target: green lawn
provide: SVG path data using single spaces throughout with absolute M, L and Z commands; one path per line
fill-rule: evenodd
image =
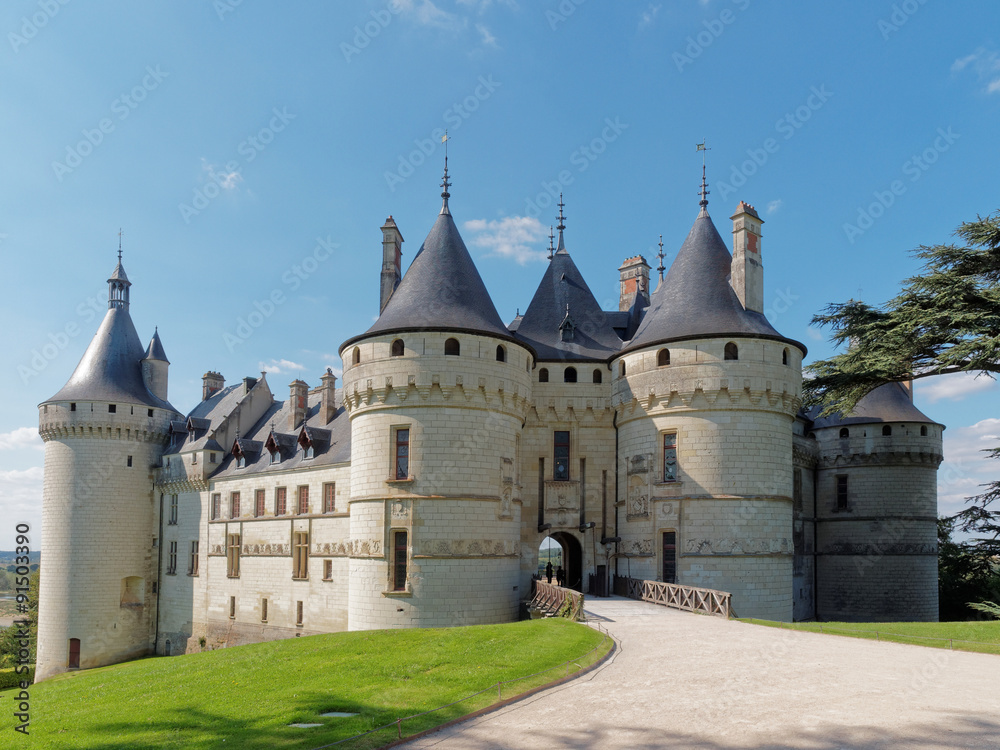
M 862 638 L 920 645 L 940 648 L 1000 654 L 1000 620 L 960 622 L 896 622 L 880 623 L 810 622 L 793 624 L 745 618 L 739 618 L 744 622 L 760 625 Z
M 411 734 L 496 702 L 496 682 L 518 678 L 575 659 L 583 667 L 605 654 L 611 642 L 580 660 L 604 638 L 591 628 L 557 618 L 494 626 L 355 632 L 299 638 L 170 658 L 152 658 L 57 677 L 31 687 L 31 741 L 11 740 L 10 747 L 67 748 L 188 748 L 314 748 L 455 701 L 494 685 L 484 696 L 403 724 L 404 734 Z M 565 668 L 502 688 L 504 698 L 566 675 Z M 376 748 L 397 738 L 395 728 L 337 748 Z M 318 714 L 329 711 L 357 712 L 354 718 L 321 718 Z M 324 726 L 309 729 L 289 728 L 292 722 L 320 723 Z M 13 739 L 13 732 L 5 727 L 4 735 Z

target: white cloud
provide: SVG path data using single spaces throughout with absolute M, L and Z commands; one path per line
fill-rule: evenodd
M 532 261 L 538 261 L 547 259 L 547 251 L 532 249 L 532 245 L 544 241 L 547 237 L 547 229 L 537 218 L 513 216 L 491 221 L 480 219 L 464 222 L 464 228 L 477 234 L 470 240 L 473 246 L 486 250 L 486 257 L 492 256 L 512 259 L 520 265 L 524 265 Z
M 972 54 L 962 58 L 958 59 L 952 64 L 951 69 L 952 72 L 958 72 L 977 59 L 977 54 Z
M 767 204 L 766 210 L 767 214 L 773 214 L 778 211 L 781 207 L 783 203 L 783 199 L 778 199 L 772 201 Z
M 396 0 L 399 7 L 403 13 L 412 20 L 421 25 L 452 31 L 457 31 L 467 27 L 467 20 L 460 17 L 456 14 L 441 9 L 430 0 Z
M 938 470 L 938 515 L 951 515 L 967 507 L 966 498 L 982 493 L 984 484 L 1000 479 L 1000 461 L 992 460 L 984 450 L 1000 447 L 1000 418 L 990 418 L 965 427 L 950 427 L 944 431 L 944 461 Z
M 219 172 L 215 165 L 202 158 L 202 168 L 205 173 L 205 180 L 218 184 L 223 190 L 235 190 L 243 180 L 242 174 L 238 170 L 224 171 Z
M 663 5 L 655 5 L 650 3 L 646 9 L 640 13 L 640 18 L 638 26 L 640 30 L 650 27 L 653 23 L 660 10 Z
M 487 27 L 482 24 L 476 23 L 475 27 L 482 37 L 482 41 L 485 46 L 496 48 L 498 47 L 495 36 L 493 36 Z
M 258 366 L 261 372 L 274 373 L 278 374 L 290 371 L 300 371 L 305 369 L 304 365 L 285 359 L 277 360 L 273 359 L 268 363 L 261 361 Z
M 958 73 L 968 68 L 974 71 L 979 81 L 985 83 L 985 92 L 989 94 L 1000 93 L 1000 78 L 997 77 L 997 73 L 1000 69 L 1000 52 L 980 47 L 971 54 L 955 60 L 951 66 L 952 73 Z
M 29 535 L 32 541 L 31 547 L 34 551 L 40 549 L 41 533 L 41 505 L 43 481 L 43 469 L 40 465 L 26 469 L 0 471 L 0 495 L 3 499 L 4 518 L 15 519 L 17 523 L 27 523 L 30 527 Z M 0 549 L 10 550 L 14 548 L 14 522 L 13 520 L 0 530 Z
M 934 403 L 943 399 L 955 401 L 961 400 L 971 395 L 994 389 L 997 385 L 995 380 L 985 375 L 978 375 L 974 373 L 955 373 L 918 379 L 914 381 L 916 397 Z
M 32 448 L 38 450 L 44 450 L 44 444 L 39 435 L 37 428 L 31 427 L 22 427 L 6 433 L 0 433 L 0 451 L 5 450 L 15 450 L 25 448 Z
M 823 341 L 825 338 L 824 334 L 816 328 L 809 325 L 806 329 L 806 333 L 808 337 L 816 341 Z
M 1000 77 L 990 83 L 987 87 L 987 93 L 995 93 L 1000 92 Z

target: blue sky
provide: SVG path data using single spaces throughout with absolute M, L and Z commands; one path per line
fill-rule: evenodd
M 377 312 L 382 222 L 392 213 L 404 237 L 404 263 L 409 263 L 438 213 L 443 152 L 438 132 L 450 129 L 451 207 L 503 319 L 526 307 L 542 274 L 555 193 L 565 192 L 568 247 L 600 302 L 617 308 L 617 266 L 636 252 L 652 261 L 661 233 L 668 266 L 696 217 L 701 161 L 694 144 L 706 140 L 711 214 L 724 237 L 739 199 L 757 206 L 764 220 L 765 303 L 778 330 L 809 345 L 811 359 L 831 353 L 824 333 L 808 328 L 809 319 L 826 304 L 854 297 L 884 302 L 916 268 L 909 249 L 948 240 L 959 223 L 1000 209 L 995 172 L 1000 159 L 1000 8 L 994 2 L 919 2 L 766 3 L 761 0 L 645 2 L 457 0 L 279 4 L 262 0 L 149 3 L 12 0 L 0 6 L 0 165 L 0 248 L 4 261 L 0 434 L 0 495 L 8 528 L 0 528 L 0 548 L 11 548 L 13 523 L 27 521 L 40 532 L 41 454 L 36 407 L 66 382 L 100 322 L 122 227 L 125 266 L 132 282 L 132 316 L 144 342 L 158 325 L 171 364 L 170 399 L 183 412 L 198 402 L 202 372 L 219 369 L 229 382 L 265 370 L 278 395 L 298 376 L 314 386 L 327 365 L 339 374 L 338 345 L 369 326 Z M 996 472 L 976 451 L 999 443 L 998 388 L 992 381 L 954 378 L 920 383 L 916 400 L 928 415 L 948 425 L 940 510 L 950 512 Z

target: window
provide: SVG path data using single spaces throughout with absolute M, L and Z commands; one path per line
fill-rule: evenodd
M 215 452 L 211 452 L 210 454 L 209 452 L 209 459 L 210 463 L 216 463 L 217 459 L 216 454 Z
M 133 463 L 133 457 L 129 454 L 127 457 L 127 467 L 132 467 Z
M 395 591 L 405 591 L 406 587 L 407 565 L 407 531 L 395 531 L 393 535 L 393 546 L 392 589 Z
M 261 601 L 261 622 L 267 622 L 268 616 L 268 599 L 264 597 Z
M 409 429 L 405 428 L 396 429 L 395 468 L 395 477 L 397 480 L 409 478 Z
M 325 483 L 323 486 L 323 513 L 333 513 L 335 510 L 335 483 Z
M 444 351 L 445 355 L 451 355 L 456 356 L 460 355 L 460 345 L 458 340 L 454 338 L 450 338 L 445 341 Z
M 299 600 L 296 603 L 296 626 L 302 626 L 304 621 L 303 616 L 303 601 Z
M 287 510 L 286 502 L 287 492 L 285 487 L 278 487 L 275 491 L 275 516 L 282 516 L 286 514 Z
M 625 377 L 626 373 L 626 364 L 624 360 L 619 362 L 619 377 Z
M 304 459 L 312 459 L 315 455 L 315 451 L 312 443 L 308 443 L 310 444 L 305 445 L 303 450 L 304 454 Z
M 198 457 L 197 453 L 192 453 L 191 457 L 191 461 L 192 465 L 197 465 L 198 460 L 197 462 Z
M 884 425 L 882 428 L 882 435 L 885 436 L 891 436 L 892 434 L 892 429 L 890 425 Z
M 293 535 L 293 572 L 292 577 L 295 579 L 308 579 L 308 532 L 295 532 Z
M 549 373 L 547 368 L 540 368 L 538 377 L 540 382 L 549 382 Z
M 76 410 L 76 403 L 71 402 L 70 405 L 70 410 L 71 412 L 75 412 Z M 74 639 L 72 640 L 76 640 L 78 639 Z
M 116 413 L 116 404 L 109 404 L 108 407 L 108 412 L 111 413 Z
M 176 525 L 178 521 L 178 495 L 173 493 L 170 497 L 170 508 L 168 525 Z
M 600 369 L 595 368 L 593 372 L 593 383 L 598 384 L 602 383 L 602 373 Z
M 928 429 L 926 425 L 920 427 L 920 435 L 923 436 L 927 436 L 928 434 Z
M 241 453 L 237 458 L 237 468 L 245 468 L 246 464 L 246 460 L 245 455 Z
M 198 575 L 199 567 L 199 540 L 195 540 L 191 542 L 190 549 L 190 557 L 188 574 L 193 576 Z
M 152 409 L 148 409 L 147 412 L 147 416 L 149 417 L 153 417 L 154 415 L 154 410 Z
M 255 517 L 261 517 L 265 515 L 265 490 L 261 489 L 257 489 L 255 492 L 255 506 L 254 513 Z
M 496 361 L 501 362 L 506 362 L 506 349 L 501 345 L 496 346 Z
M 677 437 L 676 433 L 665 433 L 663 436 L 663 482 L 672 482 L 677 481 Z
M 297 515 L 307 515 L 309 512 L 309 489 L 308 485 L 304 485 L 297 488 Z
M 332 580 L 332 567 L 333 561 L 327 558 L 324 562 L 324 566 L 323 579 L 327 581 Z
M 658 351 L 657 360 L 657 365 L 661 367 L 670 365 L 670 353 L 668 349 L 662 349 Z
M 231 619 L 235 619 L 236 613 L 236 599 L 235 595 L 230 597 L 229 618 Z
M 210 516 L 211 520 L 216 520 L 220 518 L 221 510 L 221 493 L 214 493 L 211 497 L 211 503 Z
M 836 502 L 838 511 L 849 510 L 848 499 L 848 479 L 847 475 L 836 475 Z
M 231 492 L 230 513 L 230 518 L 236 519 L 240 516 L 240 492 Z
M 355 347 L 353 351 L 352 357 L 352 361 L 353 365 L 358 365 L 361 361 L 361 355 L 359 347 Z
M 567 431 L 554 431 L 554 468 L 553 479 L 559 481 L 569 481 L 570 444 L 570 433 Z
M 573 367 L 567 367 L 564 371 L 564 383 L 576 383 L 578 380 L 577 374 L 577 370 Z
M 784 365 L 788 365 L 789 363 L 789 359 L 788 355 L 789 353 L 787 348 L 785 348 L 782 352 L 782 364 Z
M 177 555 L 177 547 L 178 543 L 172 540 L 169 544 L 168 560 L 166 574 L 169 575 L 176 575 Z
M 850 435 L 849 429 L 845 427 L 840 429 L 839 433 L 839 437 L 842 438 L 848 438 Z
M 390 356 L 395 357 L 400 357 L 404 355 L 404 343 L 402 339 L 395 339 L 391 344 L 390 352 Z
M 738 349 L 736 344 L 732 342 L 728 342 L 725 346 L 724 351 L 724 360 L 734 361 L 738 360 Z
M 227 573 L 228 577 L 239 577 L 240 573 L 240 534 L 231 534 L 227 536 Z
M 280 463 L 281 457 L 280 450 L 275 445 L 275 450 L 270 453 L 270 461 L 271 465 Z
M 80 664 L 80 639 L 76 638 L 70 638 L 69 643 L 68 668 L 73 669 L 79 668 Z
M 667 531 L 662 533 L 663 571 L 662 581 L 668 583 L 676 583 L 676 531 Z

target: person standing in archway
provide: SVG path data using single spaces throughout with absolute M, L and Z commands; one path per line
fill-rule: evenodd
M 556 574 L 557 584 L 561 587 L 565 585 L 565 571 L 561 565 L 556 569 Z
M 553 576 L 553 567 L 550 560 L 546 565 L 545 572 L 548 584 L 551 584 Z

